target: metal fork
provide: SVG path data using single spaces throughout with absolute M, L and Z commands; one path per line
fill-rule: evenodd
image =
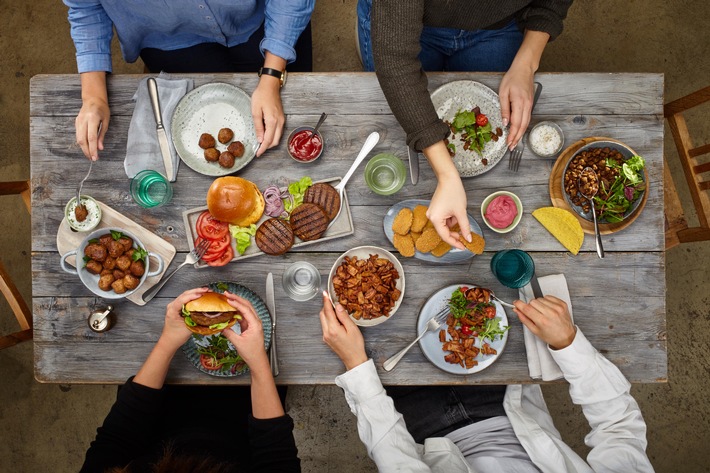
M 180 269 L 187 264 L 194 264 L 198 262 L 206 252 L 209 247 L 211 242 L 208 240 L 201 240 L 200 243 L 187 254 L 184 262 L 180 265 L 167 276 L 163 278 L 160 282 L 143 294 L 143 301 L 148 302 L 153 299 L 171 277 Z
M 398 363 L 414 344 L 416 344 L 427 332 L 439 330 L 444 323 L 450 312 L 449 306 L 447 306 L 434 316 L 428 320 L 425 328 L 419 336 L 403 349 L 388 359 L 383 364 L 383 369 L 386 371 L 391 371 Z
M 517 173 L 521 159 L 524 149 L 524 143 L 527 136 L 523 136 L 518 143 L 514 149 L 510 154 L 509 161 L 509 169 Z

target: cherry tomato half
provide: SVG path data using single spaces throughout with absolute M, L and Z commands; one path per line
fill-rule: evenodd
M 476 114 L 476 124 L 481 127 L 486 125 L 488 123 L 488 119 L 486 115 L 482 114 L 478 114 L 477 116 Z
M 227 246 L 223 254 L 216 259 L 210 261 L 206 261 L 208 265 L 215 267 L 223 266 L 230 262 L 234 258 L 234 253 L 231 246 Z
M 487 318 L 492 319 L 496 316 L 496 307 L 494 306 L 488 306 L 484 308 L 484 313 Z
M 208 211 L 204 211 L 198 218 L 196 225 L 196 230 L 199 236 L 207 239 L 214 240 L 220 239 L 228 234 L 229 229 L 228 224 L 214 218 Z
M 204 354 L 200 354 L 200 362 L 203 368 L 211 371 L 213 370 L 217 370 L 224 364 L 220 362 L 211 356 Z
M 472 334 L 472 331 L 471 326 L 467 325 L 462 325 L 461 329 L 461 333 L 464 335 L 468 336 Z

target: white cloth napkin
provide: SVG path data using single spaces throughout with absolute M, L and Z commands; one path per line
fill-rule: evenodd
M 563 374 L 559 367 L 551 356 L 546 343 L 541 340 L 537 337 L 523 325 L 524 339 L 528 361 L 529 371 L 531 378 L 546 381 L 550 381 L 562 378 Z M 563 274 L 556 274 L 539 278 L 538 281 L 543 295 L 552 295 L 566 302 L 569 308 L 570 314 L 573 320 L 572 308 L 566 279 Z M 519 290 L 519 296 L 522 300 L 529 301 L 534 298 L 532 288 L 529 284 Z
M 138 172 L 148 169 L 152 169 L 164 174 L 165 169 L 156 132 L 156 123 L 150 101 L 147 85 L 147 77 L 141 81 L 133 98 L 135 106 L 128 132 L 126 157 L 124 163 L 126 175 L 130 178 L 134 177 Z M 174 175 L 169 177 L 170 182 L 175 181 L 180 161 L 172 143 L 171 126 L 171 121 L 175 108 L 182 97 L 194 87 L 194 81 L 190 79 L 171 79 L 168 74 L 161 73 L 156 79 L 164 127 L 166 131 L 173 161 Z

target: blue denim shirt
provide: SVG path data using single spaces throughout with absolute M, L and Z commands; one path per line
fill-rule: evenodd
M 260 45 L 262 55 L 266 50 L 290 63 L 296 59 L 294 46 L 298 38 L 307 25 L 316 0 L 95 0 L 62 0 L 70 8 L 68 17 L 71 27 L 71 35 L 75 45 L 79 73 L 93 71 L 112 71 L 111 60 L 111 42 L 115 26 L 125 61 L 132 63 L 138 58 L 141 50 L 148 47 L 166 50 L 176 50 L 208 42 L 214 42 L 229 47 L 243 43 L 265 22 L 265 36 Z

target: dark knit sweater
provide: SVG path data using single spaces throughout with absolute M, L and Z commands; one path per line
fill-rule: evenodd
M 453 28 L 468 30 L 501 28 L 515 18 L 520 29 L 547 32 L 552 40 L 562 32 L 562 23 L 573 0 L 373 0 L 371 23 L 372 46 L 375 68 L 380 85 L 392 111 L 407 134 L 407 144 L 421 150 L 447 137 L 450 129 L 438 118 L 427 89 L 427 79 L 418 59 L 420 48 L 420 36 L 424 26 Z

